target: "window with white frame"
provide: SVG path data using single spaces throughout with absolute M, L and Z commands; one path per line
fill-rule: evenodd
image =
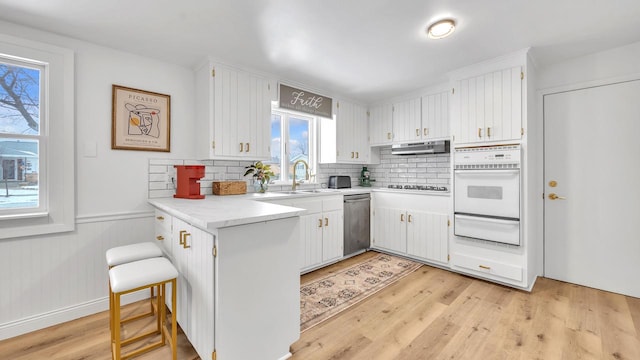
M 75 225 L 74 134 L 74 100 L 73 79 L 74 65 L 73 52 L 59 47 L 0 34 L 0 238 L 17 237 L 73 230 Z
M 278 111 L 273 110 L 271 117 L 271 159 L 267 163 L 271 165 L 271 168 L 275 175 L 274 179 L 275 183 L 292 183 L 294 176 L 297 182 L 305 180 L 305 169 L 300 159 L 309 165 L 311 173 L 316 166 L 315 126 L 316 118 L 296 113 L 278 110 Z M 292 166 L 297 163 L 296 170 Z

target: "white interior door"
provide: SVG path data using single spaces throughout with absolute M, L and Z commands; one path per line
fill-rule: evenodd
M 631 81 L 552 94 L 544 96 L 544 137 L 545 205 L 544 210 L 545 232 L 545 276 L 551 278 L 633 296 L 640 297 L 640 233 L 640 81 Z

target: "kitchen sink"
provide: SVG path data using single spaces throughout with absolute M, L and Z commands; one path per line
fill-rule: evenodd
M 311 190 L 299 190 L 299 192 L 310 193 L 322 193 L 333 192 L 337 192 L 337 190 L 327 189 L 313 189 Z

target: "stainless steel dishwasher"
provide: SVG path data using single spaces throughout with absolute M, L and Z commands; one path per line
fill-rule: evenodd
M 344 256 L 348 256 L 362 252 L 370 247 L 370 194 L 366 193 L 362 194 L 344 195 Z

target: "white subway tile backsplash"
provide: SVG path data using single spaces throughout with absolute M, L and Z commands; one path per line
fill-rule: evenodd
M 451 182 L 450 154 L 400 156 L 391 154 L 391 147 L 380 148 L 380 164 L 367 165 L 372 179 L 376 180 L 372 185 L 384 187 L 392 184 L 447 185 Z M 175 175 L 174 165 L 193 165 L 198 164 L 205 165 L 205 176 L 201 181 L 201 194 L 211 195 L 213 181 L 232 181 L 243 180 L 247 182 L 247 192 L 254 192 L 253 183 L 251 177 L 244 177 L 245 167 L 253 163 L 252 161 L 218 160 L 207 160 L 149 159 L 149 198 L 170 197 L 174 195 L 173 184 L 166 182 L 168 173 Z M 311 169 L 317 184 L 303 184 L 302 187 L 327 187 L 329 175 L 346 175 L 351 177 L 353 187 L 358 185 L 360 175 L 363 165 L 353 164 L 319 164 L 316 168 Z M 276 191 L 288 189 L 291 185 L 270 185 L 270 191 Z

